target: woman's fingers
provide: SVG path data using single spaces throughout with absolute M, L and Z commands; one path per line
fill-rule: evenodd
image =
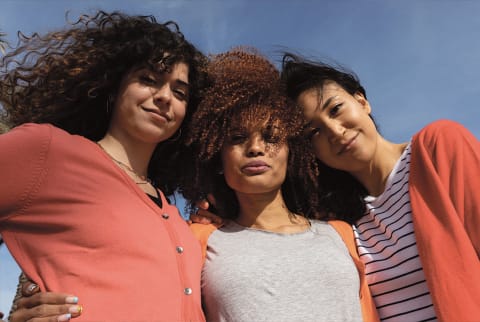
M 9 322 L 37 322 L 60 321 L 68 321 L 72 318 L 79 316 L 82 311 L 82 306 L 78 304 L 78 298 L 72 295 L 61 293 L 44 292 L 36 293 L 35 287 L 27 286 L 22 287 L 22 293 L 28 294 L 33 292 L 35 294 L 18 299 L 17 304 L 17 308 L 10 316 Z
M 203 199 L 198 201 L 197 201 L 195 205 L 196 205 L 197 208 L 207 210 L 209 207 L 209 203 L 207 199 Z
M 31 296 L 36 293 L 40 293 L 40 289 L 38 285 L 31 281 L 27 281 L 23 283 L 22 288 L 22 295 L 23 297 L 27 297 Z
M 221 224 L 223 223 L 223 219 L 214 214 L 207 210 L 201 209 L 199 208 L 197 212 L 198 213 L 192 214 L 191 213 L 190 220 L 195 223 L 206 224 L 214 223 L 215 224 Z
M 61 321 L 68 321 L 72 318 L 77 317 L 81 314 L 82 310 L 82 306 L 77 304 L 74 305 L 70 304 L 41 304 L 33 307 L 27 308 L 21 308 L 13 312 L 10 317 L 10 322 L 38 322 Z
M 41 293 L 36 293 L 28 297 L 23 297 L 18 300 L 17 305 L 18 308 L 32 308 L 44 304 L 78 304 L 78 297 L 71 295 L 62 293 L 44 292 L 39 292 Z
M 210 206 L 216 206 L 216 201 L 214 196 L 212 196 L 214 195 L 210 193 L 208 194 L 207 195 L 207 200 L 210 204 Z

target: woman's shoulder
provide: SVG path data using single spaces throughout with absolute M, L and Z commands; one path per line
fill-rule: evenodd
M 46 137 L 50 137 L 54 135 L 69 135 L 68 133 L 61 129 L 51 124 L 47 123 L 41 123 L 43 124 L 35 123 L 24 123 L 13 128 L 4 134 L 12 134 L 17 137 L 27 137 L 33 140 L 38 140 Z
M 15 150 L 28 151 L 40 149 L 46 149 L 50 143 L 52 135 L 52 126 L 46 124 L 24 123 L 26 124 L 19 125 L 11 129 L 5 133 L 1 135 L 2 148 L 5 148 L 9 146 L 16 147 Z
M 9 146 L 20 152 L 29 153 L 45 153 L 54 149 L 57 150 L 68 150 L 81 151 L 84 147 L 85 142 L 90 142 L 90 141 L 81 136 L 73 135 L 64 130 L 51 124 L 25 123 L 15 127 L 1 135 L 2 147 Z
M 50 133 L 54 127 L 50 124 L 29 123 L 23 123 L 25 124 L 21 124 L 14 127 L 9 131 L 6 133 L 17 132 L 21 132 L 29 134 L 35 134 L 40 135 L 43 133 Z
M 423 164 L 428 160 L 435 160 L 435 163 L 447 161 L 447 164 L 453 165 L 452 160 L 467 155 L 473 156 L 478 154 L 480 150 L 480 143 L 476 137 L 467 129 L 459 123 L 449 120 L 439 120 L 428 125 L 416 134 L 412 140 L 412 162 L 411 168 L 413 173 L 419 164 Z M 466 155 L 464 151 L 469 151 Z
M 414 139 L 420 139 L 428 141 L 440 139 L 450 139 L 456 137 L 461 136 L 469 132 L 463 125 L 457 122 L 452 120 L 443 119 L 432 122 L 419 131 L 414 137 Z
M 326 221 L 320 220 L 311 220 L 311 225 L 314 230 L 318 231 L 322 231 L 327 233 L 341 236 L 343 238 L 347 236 L 353 235 L 352 226 L 346 222 L 339 220 L 330 220 Z

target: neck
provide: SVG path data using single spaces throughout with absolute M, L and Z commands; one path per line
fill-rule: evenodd
M 139 176 L 147 177 L 148 166 L 155 147 L 152 145 L 148 145 L 130 144 L 122 140 L 111 134 L 107 133 L 105 137 L 98 141 L 102 148 L 115 160 L 117 160 L 131 168 Z
M 303 231 L 309 227 L 309 221 L 302 216 L 292 213 L 286 206 L 280 190 L 274 192 L 259 194 L 252 194 L 236 193 L 240 208 L 239 215 L 235 222 L 245 227 L 249 227 L 268 231 L 286 233 L 291 233 Z
M 380 137 L 379 143 L 373 159 L 365 168 L 360 171 L 358 171 L 351 174 L 358 179 L 368 191 L 371 196 L 378 196 L 383 193 L 389 176 L 408 143 L 404 143 L 398 144 L 387 141 Z

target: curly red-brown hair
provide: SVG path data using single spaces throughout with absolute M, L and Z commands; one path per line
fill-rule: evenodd
M 286 96 L 279 72 L 269 60 L 252 48 L 237 48 L 228 52 L 212 56 L 207 71 L 211 84 L 205 91 L 204 96 L 191 122 L 188 142 L 193 148 L 190 171 L 185 176 L 181 191 L 190 202 L 190 207 L 207 193 L 213 193 L 217 201 L 217 209 L 220 216 L 234 219 L 238 214 L 238 204 L 234 192 L 226 183 L 221 172 L 221 151 L 228 138 L 231 131 L 239 128 L 272 127 L 280 128 L 280 137 L 277 144 L 289 144 L 289 163 L 286 180 L 282 186 L 282 193 L 287 206 L 291 212 L 308 216 L 312 214 L 315 197 L 313 193 L 316 182 L 316 166 L 313 154 L 300 134 L 304 123 L 301 110 Z
M 27 122 L 50 123 L 67 131 L 72 134 L 78 134 L 94 141 L 101 139 L 109 127 L 111 111 L 108 107 L 113 105 L 122 78 L 133 68 L 149 68 L 157 72 L 168 72 L 173 65 L 180 62 L 186 63 L 189 67 L 189 77 L 190 91 L 187 114 L 178 134 L 186 133 L 186 127 L 198 103 L 200 90 L 203 86 L 204 66 L 208 59 L 190 43 L 186 41 L 175 22 L 158 23 L 153 16 L 131 16 L 117 12 L 109 13 L 100 11 L 93 15 L 83 15 L 67 29 L 51 32 L 44 35 L 34 34 L 28 37 L 20 33 L 18 46 L 3 57 L 0 64 L 0 101 L 4 110 L 3 121 L 11 127 Z M 176 142 L 167 141 L 159 144 L 150 162 L 149 175 L 168 194 L 176 190 L 178 172 L 179 156 L 184 146 L 183 135 Z

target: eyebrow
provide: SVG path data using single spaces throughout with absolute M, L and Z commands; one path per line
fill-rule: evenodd
M 319 103 L 315 109 L 316 112 L 319 108 L 322 110 L 326 109 L 330 104 L 332 101 L 338 97 L 338 95 L 335 95 L 326 100 L 324 104 L 321 107 Z M 312 124 L 312 120 L 305 124 L 305 128 L 313 128 L 311 124 Z
M 328 99 L 327 100 L 323 105 L 321 108 L 323 110 L 327 108 L 333 100 L 337 98 L 338 96 L 339 95 L 334 95 L 336 96 L 333 96 Z

